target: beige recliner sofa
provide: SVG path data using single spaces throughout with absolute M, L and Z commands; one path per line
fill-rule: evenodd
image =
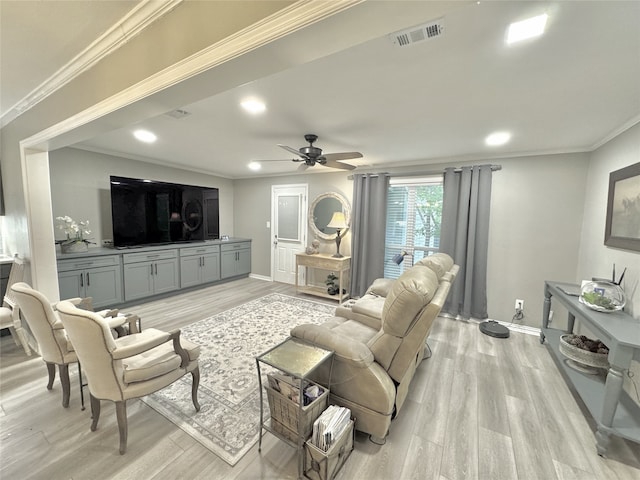
M 292 336 L 335 352 L 333 365 L 324 365 L 317 372 L 315 380 L 328 385 L 330 376 L 330 403 L 350 408 L 356 420 L 356 429 L 369 434 L 376 439 L 383 439 L 387 435 L 391 421 L 401 410 L 417 367 L 424 358 L 426 340 L 433 322 L 440 312 L 459 268 L 448 255 L 439 253 L 423 259 L 407 270 L 397 280 L 379 279 L 374 282 L 363 297 L 335 310 L 337 316 L 321 325 L 309 324 L 300 325 L 291 330 Z

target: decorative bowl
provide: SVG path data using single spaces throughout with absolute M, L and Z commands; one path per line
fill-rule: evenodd
M 585 373 L 594 374 L 599 373 L 599 369 L 606 369 L 609 367 L 608 358 L 608 348 L 598 340 L 592 340 L 586 337 L 572 334 L 565 334 L 560 337 L 559 351 L 568 359 L 568 364 L 575 369 Z M 578 345 L 594 348 L 599 347 L 595 352 L 581 348 Z
M 620 286 L 610 282 L 598 281 L 593 281 L 582 285 L 579 301 L 592 309 L 601 312 L 612 312 L 622 310 L 625 305 L 626 301 L 624 292 Z

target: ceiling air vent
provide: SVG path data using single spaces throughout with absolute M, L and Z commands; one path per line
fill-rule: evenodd
M 166 113 L 166 115 L 176 119 L 181 119 L 187 116 L 191 115 L 191 113 L 187 111 L 181 109 L 177 109 Z
M 389 37 L 394 45 L 402 47 L 425 41 L 441 36 L 444 30 L 444 19 L 439 19 L 428 23 L 390 34 Z

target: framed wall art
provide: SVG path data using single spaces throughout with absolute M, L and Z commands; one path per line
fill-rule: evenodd
M 637 163 L 610 173 L 604 244 L 608 246 L 631 250 L 640 251 L 640 163 Z

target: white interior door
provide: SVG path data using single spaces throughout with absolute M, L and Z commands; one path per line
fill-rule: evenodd
M 273 252 L 272 257 L 272 277 L 274 281 L 291 284 L 295 284 L 295 254 L 304 251 L 306 246 L 307 226 L 307 193 L 308 187 L 305 183 L 298 185 L 284 185 L 272 187 L 272 207 L 271 228 Z

